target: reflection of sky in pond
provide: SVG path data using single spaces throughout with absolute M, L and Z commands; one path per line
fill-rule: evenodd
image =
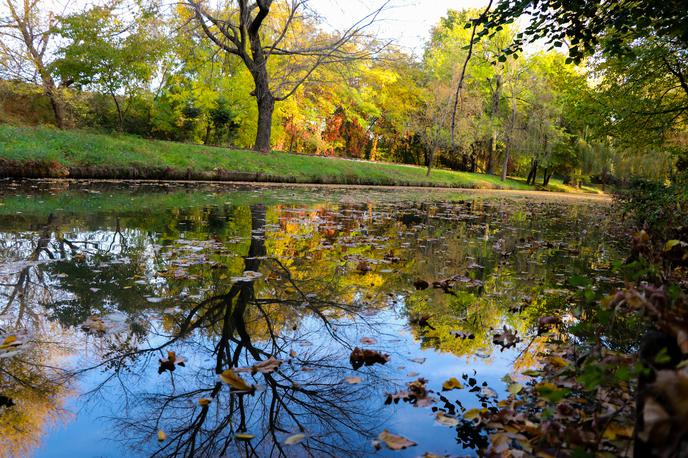
M 155 437 L 159 427 L 172 436 L 176 428 L 188 437 L 186 426 L 202 418 L 197 440 L 226 440 L 244 429 L 258 438 L 225 450 L 226 456 L 249 455 L 247 446 L 255 446 L 254 455 L 302 455 L 307 448 L 316 456 L 339 455 L 420 456 L 426 451 L 442 455 L 476 453 L 457 444 L 457 429 L 436 423 L 434 409 L 447 409 L 443 396 L 460 411 L 481 406 L 465 379 L 474 377 L 479 389 L 484 383 L 503 397 L 507 385 L 502 378 L 534 366 L 546 343 L 532 340 L 539 316 L 565 310 L 571 299 L 566 280 L 573 275 L 587 275 L 595 285 L 610 282 L 610 264 L 617 259 L 616 243 L 607 223 L 607 205 L 591 202 L 528 201 L 433 192 L 426 194 L 352 191 L 342 204 L 339 191 L 211 189 L 207 192 L 157 188 L 129 190 L 105 187 L 99 195 L 68 192 L 4 195 L 0 214 L 0 331 L 24 330 L 36 336 L 43 364 L 56 362 L 75 370 L 110 362 L 76 377 L 73 393 L 56 390 L 55 407 L 72 413 L 59 421 L 38 419 L 27 443 L 41 440 L 30 452 L 37 457 L 83 456 L 87 457 L 146 456 L 162 450 Z M 272 355 L 285 361 L 277 373 L 240 374 L 258 389 L 253 396 L 229 394 L 227 385 L 216 385 L 219 354 L 241 368 Z M 416 407 L 404 402 L 385 406 L 386 395 L 407 389 L 406 384 L 425 377 L 433 406 Z M 399 452 L 373 449 L 372 441 L 383 428 L 418 442 L 418 446 Z M 388 363 L 352 370 L 348 356 L 355 345 L 391 355 Z M 114 319 L 107 326 L 125 326 L 125 333 L 88 336 L 79 327 L 91 316 Z M 171 350 L 186 358 L 185 366 L 158 375 L 158 360 Z M 27 393 L 0 378 L 0 393 L 15 397 L 15 408 L 31 407 Z M 505 326 L 523 339 L 514 347 L 501 351 L 491 340 Z M 53 356 L 52 342 L 69 336 L 70 358 Z M 301 422 L 308 438 L 297 445 L 281 446 L 284 439 L 297 431 Z M 466 388 L 442 393 L 442 383 L 455 376 Z M 250 283 L 232 283 L 254 268 L 261 276 Z M 204 417 L 196 401 L 206 395 L 214 399 Z M 418 278 L 430 282 L 428 289 L 415 290 Z M 360 385 L 343 382 L 345 376 L 360 376 Z M 38 326 L 34 315 L 51 324 Z M 22 198 L 27 207 L 16 214 Z M 375 343 L 360 343 L 364 336 Z

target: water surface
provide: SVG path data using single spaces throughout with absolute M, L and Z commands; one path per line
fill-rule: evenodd
M 493 405 L 505 392 L 509 379 L 527 381 L 521 372 L 535 368 L 548 343 L 537 336 L 538 318 L 567 308 L 580 287 L 570 279 L 587 278 L 596 289 L 614 284 L 609 268 L 621 258 L 607 201 L 500 193 L 288 187 L 207 186 L 16 182 L 3 182 L 0 196 L 0 340 L 17 337 L 11 352 L 0 353 L 0 456 L 67 457 L 176 456 L 365 456 L 473 455 L 485 438 L 463 415 L 470 409 Z M 403 451 L 376 450 L 374 440 L 384 429 L 418 443 Z M 233 391 L 218 375 L 229 368 L 247 369 L 238 374 L 253 390 L 249 393 Z M 360 366 L 349 358 L 355 348 L 375 351 L 387 362 Z M 274 357 L 280 366 L 257 371 L 254 365 Z M 464 387 L 443 392 L 443 383 L 453 377 Z

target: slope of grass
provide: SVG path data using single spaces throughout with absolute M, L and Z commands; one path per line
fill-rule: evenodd
M 142 178 L 179 177 L 184 177 L 185 171 L 190 178 L 206 177 L 210 179 L 251 179 L 252 174 L 259 180 L 311 183 L 322 183 L 441 186 L 475 188 L 533 189 L 521 181 L 509 179 L 503 183 L 497 176 L 444 170 L 433 170 L 429 178 L 425 176 L 425 168 L 412 166 L 300 155 L 274 152 L 264 154 L 247 151 L 144 139 L 127 135 L 108 135 L 75 130 L 64 131 L 43 127 L 22 127 L 4 124 L 0 126 L 0 161 L 5 160 L 4 176 L 13 175 L 6 164 L 20 165 L 35 163 L 59 165 L 69 170 L 69 176 L 89 177 L 89 172 L 100 178 L 123 178 L 121 171 L 128 170 L 127 174 Z M 40 172 L 24 176 L 39 176 L 44 172 Z M 176 175 L 166 171 L 174 170 Z

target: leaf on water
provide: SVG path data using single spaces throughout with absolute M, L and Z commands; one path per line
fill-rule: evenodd
M 249 367 L 235 369 L 235 373 L 240 373 L 249 372 L 253 374 L 259 372 L 265 374 L 272 373 L 280 367 L 283 362 L 282 360 L 278 360 L 272 356 L 266 360 L 261 361 Z
M 288 437 L 284 442 L 285 445 L 294 445 L 299 443 L 305 439 L 306 435 L 302 433 L 298 433 Z
M 166 440 L 168 436 L 167 435 L 164 431 L 160 430 L 159 430 L 157 434 L 157 439 L 160 443 L 161 442 Z
M 242 276 L 235 277 L 231 277 L 231 281 L 232 283 L 243 282 L 252 282 L 262 277 L 263 275 L 262 273 L 253 271 L 244 271 L 242 275 Z
M 527 370 L 525 371 L 524 371 L 520 374 L 530 377 L 537 377 L 541 375 L 541 371 L 535 370 Z
M 378 439 L 386 444 L 389 449 L 394 450 L 400 450 L 417 445 L 416 443 L 410 440 L 398 435 L 392 433 L 385 429 L 378 435 Z
M 5 336 L 0 335 L 0 341 L 2 342 L 0 345 L 0 358 L 9 358 L 18 354 L 24 350 L 25 348 L 24 344 L 28 341 L 28 337 L 24 335 L 25 336 L 21 336 L 14 334 L 10 334 Z
M 464 419 L 471 421 L 471 420 L 475 420 L 480 418 L 482 413 L 486 411 L 486 409 L 482 409 L 475 408 L 468 410 L 463 414 Z
M 374 339 L 369 337 L 362 337 L 360 340 L 361 343 L 365 345 L 374 345 L 378 342 Z
M 514 384 L 509 385 L 508 389 L 509 393 L 514 394 L 512 395 L 518 394 L 521 390 L 522 392 L 523 387 L 521 384 L 517 383 L 512 383 Z
M 252 391 L 254 387 L 248 384 L 238 375 L 231 369 L 226 369 L 220 376 L 220 380 L 228 385 L 232 388 L 239 391 Z
M 203 406 L 207 406 L 212 403 L 212 399 L 208 398 L 200 398 L 198 402 L 199 405 L 205 407 Z
M 355 348 L 350 355 L 350 362 L 354 370 L 356 370 L 364 365 L 369 366 L 376 364 L 385 364 L 390 360 L 390 356 L 374 350 Z
M 159 366 L 158 373 L 161 374 L 166 371 L 173 372 L 177 366 L 185 367 L 185 358 L 176 355 L 176 353 L 172 351 L 168 351 L 168 358 L 163 360 L 164 359 L 159 359 Z
M 492 389 L 488 387 L 485 386 L 480 389 L 480 396 L 487 398 L 495 398 L 498 396 L 496 392 Z
M 419 357 L 421 358 L 412 358 L 409 360 L 418 364 L 423 364 L 426 360 L 426 358 L 425 358 Z
M 446 426 L 453 427 L 458 425 L 460 421 L 456 418 L 452 416 L 448 415 L 441 411 L 439 411 L 436 415 L 436 421 L 440 424 Z
M 236 440 L 243 441 L 249 441 L 254 438 L 255 438 L 255 435 L 254 434 L 242 433 L 238 433 L 234 436 Z
M 454 377 L 451 377 L 451 378 L 444 382 L 442 386 L 442 390 L 444 391 L 448 391 L 456 389 L 463 389 L 464 387 L 458 379 Z
M 515 331 L 508 329 L 505 324 L 502 331 L 497 333 L 493 337 L 493 343 L 501 346 L 502 351 L 516 345 L 521 339 L 517 336 Z
M 349 384 L 357 384 L 361 383 L 362 380 L 361 377 L 353 376 L 348 376 L 344 378 L 344 381 Z

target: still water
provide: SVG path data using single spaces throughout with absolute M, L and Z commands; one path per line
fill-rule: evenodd
M 597 289 L 615 284 L 610 268 L 622 255 L 608 201 L 499 193 L 288 187 L 206 186 L 15 182 L 0 182 L 0 376 L 0 457 L 245 456 L 370 456 L 473 455 L 485 439 L 466 413 L 503 397 L 509 380 L 528 381 L 522 372 L 537 368 L 539 358 L 547 352 L 547 341 L 536 336 L 539 317 L 566 310 L 577 291 L 571 278 L 587 277 Z M 417 444 L 396 452 L 376 437 L 385 430 Z M 240 380 L 228 383 L 227 368 Z

